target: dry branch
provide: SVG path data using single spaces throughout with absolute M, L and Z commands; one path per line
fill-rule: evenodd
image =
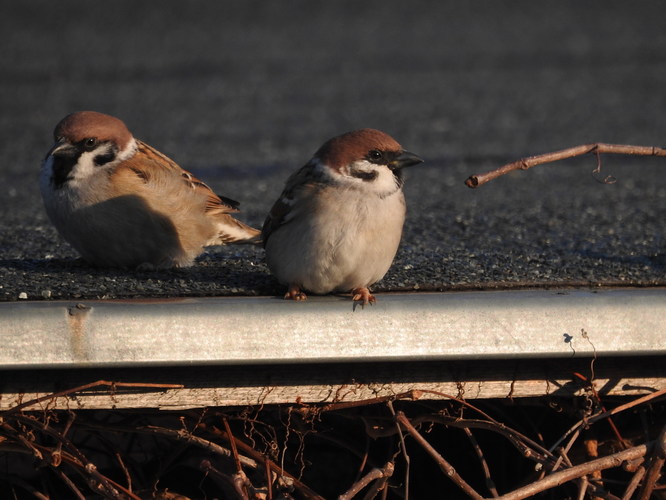
M 661 475 L 666 459 L 666 426 L 664 426 L 661 431 L 654 448 L 653 455 L 647 469 L 644 482 L 638 497 L 639 500 L 648 500 L 655 487 L 657 481 Z
M 359 492 L 373 481 L 387 478 L 393 475 L 394 469 L 394 465 L 392 462 L 388 462 L 382 469 L 374 468 L 350 487 L 345 493 L 339 496 L 338 500 L 349 500 L 359 493 Z
M 474 449 L 481 464 L 484 475 L 486 486 L 489 491 L 494 498 L 499 497 L 499 495 L 494 482 L 492 479 L 489 467 L 482 450 L 478 442 L 469 428 L 465 428 L 463 429 Z
M 220 431 L 221 435 L 226 437 L 227 440 L 235 440 L 236 446 L 248 455 L 252 456 L 256 462 L 263 463 L 273 472 L 282 477 L 286 477 L 293 482 L 294 486 L 299 489 L 306 498 L 313 500 L 324 500 L 323 498 L 295 477 L 269 459 L 258 452 L 253 448 L 242 441 L 237 439 L 232 435 L 228 435 L 225 431 Z
M 409 480 L 411 471 L 411 460 L 406 447 L 405 438 L 400 425 L 397 419 L 397 415 L 391 400 L 387 401 L 387 405 L 393 417 L 396 430 L 399 436 L 400 445 L 400 449 L 403 455 L 403 459 L 405 463 L 405 478 L 404 482 L 405 488 L 405 500 L 409 500 L 409 496 L 410 484 Z
M 422 391 L 416 390 L 411 390 L 406 392 L 387 396 L 382 396 L 366 400 L 343 402 L 334 402 L 326 405 L 320 408 L 322 412 L 342 410 L 362 406 L 366 406 L 385 402 L 398 400 L 402 399 L 417 400 L 422 396 Z
M 535 166 L 591 153 L 598 155 L 603 154 L 617 154 L 647 156 L 666 156 L 666 149 L 657 147 L 610 144 L 602 143 L 595 143 L 591 144 L 581 145 L 562 150 L 524 158 L 517 161 L 506 164 L 494 170 L 485 173 L 472 175 L 464 182 L 468 187 L 475 188 L 505 174 L 517 170 L 526 170 Z
M 645 474 L 646 470 L 643 466 L 639 466 L 631 480 L 628 485 L 621 500 L 631 500 L 635 491 L 636 490 Z
M 383 494 L 382 498 L 385 500 L 388 493 L 388 489 L 387 485 L 390 478 L 387 471 L 386 475 L 375 482 L 368 490 L 363 500 L 374 500 L 379 493 Z M 394 462 L 389 462 L 392 464 Z M 391 475 L 393 472 L 391 470 Z
M 23 425 L 32 427 L 56 439 L 58 443 L 63 445 L 70 451 L 64 452 L 59 449 L 55 461 L 53 452 L 48 448 L 36 443 L 31 444 L 32 448 L 43 457 L 49 456 L 52 459 L 49 465 L 55 469 L 64 460 L 86 479 L 92 480 L 112 496 L 120 496 L 117 490 L 120 490 L 130 498 L 139 499 L 125 488 L 102 474 L 98 471 L 96 466 L 85 457 L 66 437 L 49 426 L 45 426 L 34 418 L 15 414 L 14 418 Z M 21 439 L 24 443 L 28 440 Z
M 61 397 L 70 396 L 76 393 L 99 387 L 109 387 L 114 390 L 118 388 L 166 389 L 176 389 L 185 387 L 181 384 L 168 384 L 146 383 L 130 383 L 99 380 L 94 382 L 73 388 L 39 397 L 20 404 L 6 410 L 0 412 L 0 417 L 4 417 L 11 414 L 27 409 L 45 401 L 51 401 Z
M 601 412 L 579 421 L 575 424 L 550 447 L 551 452 L 554 449 L 572 433 L 584 426 L 588 426 L 598 421 L 620 413 L 637 406 L 660 398 L 666 395 L 666 389 L 662 389 L 635 399 L 627 403 L 614 408 L 610 410 Z
M 426 451 L 436 462 L 442 471 L 461 489 L 471 498 L 475 500 L 483 500 L 483 498 L 458 474 L 453 466 L 440 455 L 416 429 L 407 418 L 403 412 L 397 412 L 396 419 Z
M 496 500 L 522 500 L 541 492 L 561 485 L 567 482 L 589 474 L 598 470 L 603 470 L 619 466 L 625 461 L 634 459 L 645 455 L 649 445 L 643 444 L 605 457 L 584 463 L 549 475 L 542 479 L 500 497 Z
M 537 443 L 513 429 L 495 421 L 488 421 L 472 419 L 462 419 L 436 414 L 425 414 L 412 418 L 412 425 L 416 426 L 425 423 L 437 423 L 456 428 L 467 429 L 477 428 L 491 431 L 502 435 L 526 458 L 534 461 L 538 463 L 554 463 L 555 459 L 551 453 Z M 382 432 L 374 432 L 374 437 L 393 435 L 396 431 L 387 429 Z
M 234 459 L 234 455 L 232 451 L 213 442 L 180 430 L 170 429 L 153 426 L 147 426 L 134 429 L 128 428 L 124 429 L 124 432 L 128 432 L 149 433 L 162 435 L 187 442 L 203 448 L 219 455 L 232 459 Z M 250 458 L 237 454 L 238 462 L 247 467 L 254 469 L 258 467 L 257 462 Z

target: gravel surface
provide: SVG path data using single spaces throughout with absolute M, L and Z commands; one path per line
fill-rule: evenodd
M 391 271 L 374 290 L 438 290 L 516 285 L 561 286 L 565 284 L 666 285 L 666 158 L 604 156 L 602 172 L 618 179 L 610 185 L 597 182 L 591 173 L 597 163 L 592 155 L 508 175 L 472 191 L 463 185 L 466 177 L 523 157 L 594 141 L 663 146 L 666 127 L 666 33 L 661 3 L 608 1 L 543 3 L 524 0 L 509 2 L 365 2 L 213 3 L 176 1 L 95 3 L 36 0 L 3 5 L 0 17 L 3 50 L 0 71 L 0 157 L 0 300 L 161 297 L 277 294 L 283 289 L 269 276 L 260 248 L 211 247 L 192 268 L 163 272 L 134 272 L 90 268 L 57 234 L 44 214 L 37 182 L 41 159 L 52 143 L 52 129 L 65 113 L 90 108 L 121 117 L 137 136 L 173 158 L 220 193 L 241 201 L 242 220 L 259 227 L 289 173 L 303 164 L 326 138 L 354 128 L 373 127 L 384 130 L 427 162 L 408 171 L 406 190 L 409 213 L 402 244 Z

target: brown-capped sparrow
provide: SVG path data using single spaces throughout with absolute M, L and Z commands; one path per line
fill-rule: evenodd
M 383 277 L 388 270 L 398 249 L 405 217 L 406 209 L 402 186 L 402 168 L 418 164 L 424 161 L 414 154 L 406 151 L 388 134 L 372 129 L 361 129 L 335 137 L 326 142 L 306 165 L 290 176 L 280 197 L 273 206 L 263 226 L 263 237 L 268 267 L 277 279 L 288 287 L 285 299 L 306 300 L 305 291 L 320 294 L 351 291 L 354 301 L 365 305 L 376 301 L 368 288 Z
M 261 233 L 228 215 L 237 211 L 238 202 L 217 195 L 205 184 L 158 151 L 134 137 L 122 121 L 109 115 L 91 111 L 83 111 L 68 115 L 57 124 L 54 131 L 55 143 L 44 158 L 40 180 L 40 186 L 47 214 L 61 235 L 91 264 L 106 267 L 153 269 L 189 266 L 205 246 L 232 243 L 261 243 Z

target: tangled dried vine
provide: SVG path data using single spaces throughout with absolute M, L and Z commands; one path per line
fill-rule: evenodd
M 427 491 L 446 492 L 445 498 L 458 498 L 520 500 L 548 490 L 559 492 L 552 498 L 635 498 L 647 500 L 664 491 L 663 472 L 666 458 L 665 389 L 635 399 L 602 401 L 600 395 L 592 389 L 584 399 L 530 401 L 523 406 L 517 400 L 468 402 L 452 396 L 446 401 L 426 400 L 427 390 L 416 390 L 398 395 L 351 403 L 339 402 L 327 405 L 300 404 L 237 409 L 212 408 L 179 412 L 100 410 L 57 411 L 50 409 L 49 401 L 100 387 L 123 387 L 138 390 L 165 390 L 174 386 L 98 382 L 23 403 L 0 414 L 0 489 L 17 498 L 73 498 L 172 499 L 176 498 L 281 499 L 424 498 Z

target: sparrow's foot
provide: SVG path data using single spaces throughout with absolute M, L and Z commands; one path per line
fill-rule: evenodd
M 284 299 L 287 300 L 304 301 L 308 299 L 305 293 L 301 291 L 300 287 L 297 285 L 289 285 L 288 292 L 284 295 Z
M 375 296 L 371 294 L 370 290 L 366 287 L 360 287 L 352 289 L 352 299 L 354 303 L 359 302 L 362 308 L 369 304 L 373 305 L 376 301 Z

